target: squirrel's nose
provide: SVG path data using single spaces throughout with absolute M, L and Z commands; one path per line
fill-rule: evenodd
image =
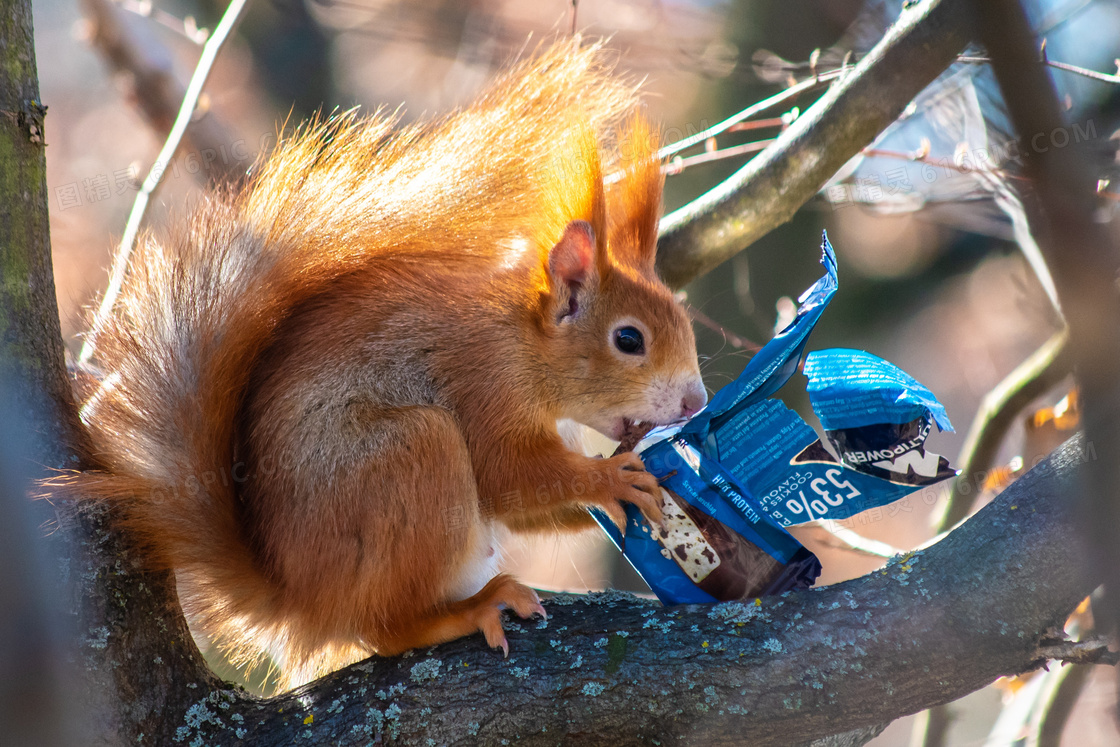
M 690 383 L 681 401 L 681 412 L 683 418 L 688 418 L 694 415 L 702 409 L 707 402 L 707 394 L 702 382 L 698 379 Z

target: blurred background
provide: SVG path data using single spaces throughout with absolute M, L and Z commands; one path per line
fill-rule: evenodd
M 858 60 L 897 16 L 901 3 L 871 0 L 673 0 L 306 0 L 252 0 L 215 66 L 196 117 L 201 134 L 180 148 L 147 215 L 155 227 L 182 212 L 209 186 L 241 174 L 275 142 L 278 131 L 321 110 L 403 108 L 405 120 L 423 118 L 467 102 L 502 67 L 541 41 L 578 30 L 586 36 L 608 36 L 624 71 L 646 80 L 646 102 L 668 142 L 692 135 L 812 74 Z M 967 61 L 948 71 L 866 155 L 854 161 L 789 222 L 684 290 L 695 315 L 706 383 L 713 392 L 739 374 L 754 344 L 763 344 L 789 315 L 795 298 L 820 275 L 820 234 L 826 229 L 839 257 L 840 289 L 808 347 L 859 347 L 894 362 L 935 391 L 958 430 L 933 436 L 929 446 L 953 460 L 983 397 L 1061 327 L 1045 288 L 1015 237 L 1017 170 L 999 100 L 985 66 Z M 34 4 L 41 96 L 50 109 L 46 131 L 54 267 L 65 341 L 76 355 L 88 315 L 105 287 L 108 267 L 141 181 L 163 143 L 183 89 L 226 4 L 207 0 L 43 0 Z M 545 589 L 645 588 L 603 536 L 511 541 L 507 564 L 526 581 Z M 1074 72 L 1054 71 L 1073 127 L 1048 135 L 1043 147 L 1085 149 L 1100 173 L 1103 220 L 1116 226 L 1113 187 L 1120 85 Z M 1040 0 L 1030 8 L 1051 60 L 1114 74 L 1120 54 L 1120 2 Z M 755 126 L 719 137 L 681 155 L 667 181 L 666 211 L 685 204 L 733 172 L 812 102 L 819 91 L 762 114 Z M 846 527 L 864 537 L 904 551 L 930 539 L 944 494 L 854 518 Z M 1065 728 L 1063 744 L 1120 745 L 1120 732 L 1108 712 L 1116 697 L 1114 679 L 1105 671 L 1092 673 Z M 955 707 L 947 745 L 1012 744 L 1018 735 L 990 736 L 1001 705 L 1024 685 L 1015 681 L 977 692 Z M 817 527 L 794 531 L 823 560 L 825 584 L 864 574 L 885 562 Z M 1048 421 L 1046 438 L 1030 440 L 1021 424 L 1011 430 L 996 464 L 1021 456 L 1028 464 L 1073 431 L 1074 419 Z M 909 744 L 914 719 L 902 719 L 873 743 L 880 747 Z M 780 396 L 814 424 L 798 374 Z M 1070 391 L 1063 381 L 1027 411 L 1054 405 Z

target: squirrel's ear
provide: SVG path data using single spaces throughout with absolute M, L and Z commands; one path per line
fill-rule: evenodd
M 592 226 L 587 221 L 577 220 L 569 223 L 560 239 L 548 253 L 548 270 L 556 321 L 576 315 L 579 310 L 580 296 L 579 290 L 591 280 L 595 270 L 596 240 Z

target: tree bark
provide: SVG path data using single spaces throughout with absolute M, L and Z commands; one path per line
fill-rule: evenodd
M 37 425 L 26 435 L 25 452 L 41 466 L 79 466 L 73 450 L 79 432 L 66 372 L 51 262 L 43 128 L 46 108 L 40 101 L 33 42 L 32 14 L 29 0 L 0 0 L 0 85 L 0 206 L 0 328 L 0 410 L 16 414 Z
M 51 262 L 44 151 L 44 118 L 47 108 L 40 103 L 33 42 L 32 12 L 29 0 L 0 0 L 0 363 L 0 566 L 6 570 L 0 579 L 0 723 L 4 724 L 4 739 L 14 744 L 78 744 L 84 726 L 83 711 L 73 704 L 81 690 L 70 662 L 72 631 L 62 624 L 60 592 L 67 585 L 58 575 L 58 557 L 42 539 L 40 524 L 52 515 L 45 504 L 33 504 L 25 499 L 29 479 L 43 477 L 49 469 L 82 467 L 78 452 L 80 434 L 65 367 Z
M 311 744 L 498 744 L 506 740 L 527 744 L 634 745 L 676 742 L 710 745 L 803 745 L 839 732 L 851 732 L 823 744 L 862 744 L 891 720 L 963 696 L 1001 676 L 1032 670 L 1062 652 L 1054 633 L 1100 578 L 1084 574 L 1076 526 L 1070 512 L 1077 475 L 1084 462 L 1097 456 L 1091 445 L 1071 441 L 936 546 L 894 558 L 885 568 L 846 583 L 754 602 L 668 608 L 618 592 L 547 599 L 548 621 L 507 621 L 511 656 L 504 660 L 475 636 L 403 657 L 369 659 L 276 699 L 257 700 L 234 688 L 212 686 L 197 669 L 175 672 L 175 663 L 147 664 L 190 696 L 143 706 L 164 719 L 161 729 L 188 744 L 272 744 L 303 740 Z M 151 701 L 144 691 L 133 694 L 141 704 Z

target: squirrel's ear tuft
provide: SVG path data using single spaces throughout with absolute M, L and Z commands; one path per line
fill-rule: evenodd
M 568 317 L 575 316 L 579 309 L 579 291 L 592 277 L 595 270 L 596 240 L 593 228 L 589 222 L 576 220 L 569 223 L 560 239 L 551 249 L 548 256 L 548 271 L 555 307 L 555 316 L 558 321 Z
M 608 188 L 607 199 L 609 222 L 609 243 L 612 257 L 618 262 L 635 268 L 652 276 L 655 271 L 657 233 L 661 210 L 661 199 L 664 180 L 658 155 L 659 134 L 645 117 L 636 111 L 618 133 L 618 165 L 622 176 Z

